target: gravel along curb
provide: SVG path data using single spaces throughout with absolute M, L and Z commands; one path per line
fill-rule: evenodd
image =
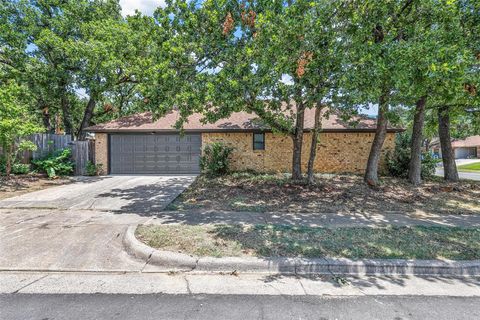
M 150 264 L 162 267 L 166 270 L 179 271 L 232 272 L 242 272 L 294 274 L 317 274 L 364 275 L 419 275 L 442 276 L 480 276 L 480 260 L 464 261 L 418 260 L 388 259 L 374 259 L 354 260 L 342 258 L 267 258 L 245 257 L 226 257 L 222 258 L 206 257 L 200 257 L 168 251 L 163 251 L 152 248 L 139 241 L 135 236 L 136 226 L 129 226 L 124 236 L 123 243 L 128 253 Z

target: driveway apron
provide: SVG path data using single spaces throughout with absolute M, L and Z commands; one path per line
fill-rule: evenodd
M 87 178 L 69 185 L 55 187 L 0 201 L 0 270 L 40 270 L 63 271 L 142 271 L 146 264 L 129 256 L 123 248 L 122 239 L 128 226 L 146 222 L 156 212 L 160 211 L 194 180 L 195 176 L 110 176 L 98 178 Z

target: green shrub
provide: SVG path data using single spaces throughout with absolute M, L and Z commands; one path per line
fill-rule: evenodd
M 31 168 L 29 164 L 25 164 L 17 162 L 13 162 L 11 169 L 11 174 L 17 174 L 15 175 L 25 174 L 29 173 L 31 170 Z M 0 156 L 0 174 L 4 175 L 5 173 L 6 175 L 6 160 L 4 156 Z
M 422 163 L 421 172 L 422 178 L 426 180 L 430 180 L 434 177 L 438 161 L 439 160 L 434 158 L 434 156 L 429 152 L 427 152 L 422 154 Z
M 97 164 L 96 166 L 93 162 L 89 161 L 88 161 L 85 168 L 87 177 L 88 176 L 94 176 L 99 175 L 102 170 L 102 164 Z
M 13 152 L 10 153 L 11 161 L 11 174 L 26 174 L 30 172 L 30 165 L 21 163 L 19 161 L 19 156 L 21 152 L 28 151 L 33 151 L 37 150 L 37 146 L 32 142 L 28 140 L 22 140 L 18 143 L 15 143 L 13 147 Z M 3 153 L 0 157 L 0 174 L 4 175 L 6 172 L 7 155 Z
M 205 146 L 203 150 L 203 155 L 201 156 L 200 163 L 201 169 L 203 173 L 209 176 L 217 176 L 226 174 L 229 170 L 229 157 L 233 150 L 234 149 L 221 143 L 215 142 Z
M 31 141 L 27 140 L 22 140 L 18 145 L 17 150 L 17 154 L 15 154 L 15 158 L 17 157 L 18 153 L 18 152 L 29 151 L 35 151 L 37 150 L 37 146 Z
M 71 149 L 67 148 L 65 149 L 56 151 L 48 155 L 44 158 L 33 161 L 33 163 L 40 171 L 44 172 L 51 178 L 59 176 L 64 176 L 73 174 L 74 168 L 74 164 L 71 160 Z
M 20 174 L 26 174 L 30 172 L 30 166 L 29 164 L 19 163 L 14 163 L 12 166 L 11 173 L 19 175 Z
M 397 134 L 396 140 L 396 144 L 394 152 L 390 152 L 387 154 L 386 161 L 388 173 L 393 177 L 406 178 L 408 177 L 409 165 L 411 156 L 410 153 L 411 136 L 407 133 Z M 431 154 L 427 152 L 422 154 L 422 164 L 421 171 L 422 179 L 430 179 L 434 176 L 436 164 L 437 162 Z

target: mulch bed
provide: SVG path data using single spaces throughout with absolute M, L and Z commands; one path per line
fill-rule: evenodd
M 167 210 L 190 210 L 194 209 L 211 210 L 273 212 L 283 212 L 350 213 L 354 212 L 379 213 L 475 214 L 480 214 L 480 183 L 474 182 L 445 183 L 439 179 L 435 181 L 427 182 L 419 187 L 414 187 L 404 180 L 392 178 L 383 178 L 380 187 L 373 189 L 362 182 L 362 177 L 353 175 L 327 175 L 318 177 L 316 183 L 312 186 L 304 184 L 293 184 L 284 175 L 258 175 L 239 173 L 217 178 L 209 178 L 202 176 L 169 206 Z
M 25 175 L 13 175 L 8 177 L 0 176 L 0 200 L 20 195 L 26 193 L 60 185 L 63 185 L 71 182 L 72 181 L 68 178 L 49 179 L 46 175 L 38 174 L 27 174 Z

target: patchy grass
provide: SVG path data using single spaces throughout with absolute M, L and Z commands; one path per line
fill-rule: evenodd
M 28 175 L 9 176 L 11 177 L 0 176 L 0 200 L 5 199 L 27 193 L 44 189 L 55 186 L 66 184 L 72 182 L 67 178 L 49 179 L 45 176 L 36 174 L 26 174 Z
M 181 195 L 169 206 L 166 210 L 209 210 L 232 211 L 311 213 L 386 213 L 390 212 L 399 213 L 458 214 L 480 214 L 480 182 L 472 182 L 446 183 L 438 178 L 419 187 L 414 187 L 404 180 L 391 178 L 384 178 L 380 186 L 374 190 L 362 182 L 362 177 L 353 175 L 323 175 L 317 177 L 317 182 L 311 186 L 304 184 L 292 184 L 288 176 L 284 175 L 241 173 L 235 173 L 224 177 L 212 178 L 201 176 Z
M 214 225 L 190 226 L 184 225 L 152 225 L 139 227 L 136 234 L 139 239 L 148 245 L 159 249 L 179 252 L 201 256 L 212 256 L 216 257 L 229 256 L 290 257 L 342 257 L 356 259 L 364 258 L 435 259 L 469 260 L 480 259 L 480 229 L 467 229 L 447 227 L 398 227 L 376 228 L 338 228 L 332 229 L 316 227 L 299 227 L 275 225 L 223 225 Z
M 211 236 L 216 227 L 212 225 L 192 226 L 169 225 L 163 226 L 139 226 L 136 231 L 136 237 L 151 247 L 157 248 L 165 250 L 193 254 L 201 256 L 212 256 L 216 257 L 227 256 L 238 256 L 242 254 L 242 249 L 240 244 L 234 241 L 229 240 L 225 240 Z
M 463 165 L 457 167 L 459 171 L 469 172 L 480 173 L 480 162 L 474 162 L 476 163 L 472 163 Z

